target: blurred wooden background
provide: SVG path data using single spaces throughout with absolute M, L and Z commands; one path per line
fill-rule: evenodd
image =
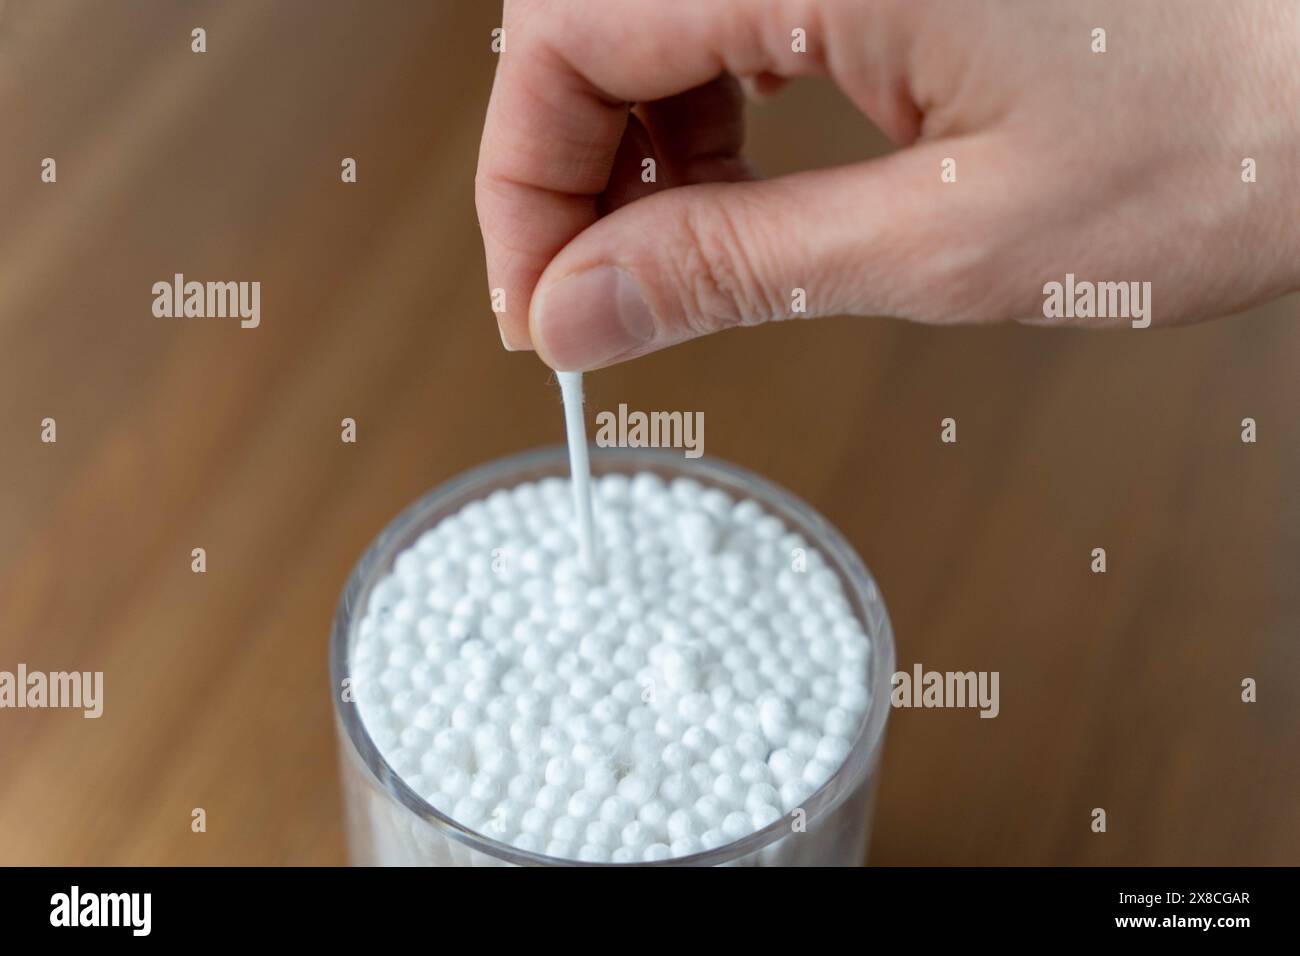
M 0 863 L 331 864 L 344 861 L 325 644 L 335 599 L 352 563 L 383 524 L 420 493 L 473 464 L 564 437 L 556 386 L 534 356 L 502 352 L 488 304 L 471 192 L 479 130 L 494 65 L 488 38 L 499 11 L 483 2 L 125 3 L 8 0 L 0 13 L 0 669 L 104 670 L 105 714 L 97 722 L 68 711 L 0 711 Z M 871 860 L 884 864 L 1275 864 L 1300 862 L 1300 650 L 1300 373 L 1300 304 L 1293 298 L 1236 319 L 1173 332 L 1089 334 L 1025 328 L 934 330 L 883 320 L 834 320 L 732 332 L 589 377 L 592 406 L 704 410 L 708 454 L 733 460 L 784 483 L 840 525 L 878 577 L 896 625 L 899 667 L 1001 671 L 1001 716 L 983 721 L 972 711 L 895 711 L 888 734 Z M 828 85 L 802 82 L 752 113 L 752 153 L 769 173 L 858 159 L 884 147 Z M 150 286 L 178 271 L 192 278 L 262 281 L 262 327 L 242 331 L 234 321 L 154 319 Z M 1108 549 L 1109 574 L 1089 573 L 1091 548 Z M 939 443 L 942 417 L 958 419 L 958 445 Z M 342 157 L 358 159 L 359 183 L 340 183 Z M 1244 416 L 1259 420 L 1259 444 L 1239 441 Z M 358 420 L 358 444 L 339 442 L 342 417 Z M 1108 810 L 1109 832 L 1090 833 L 1091 808 Z M 40 161 L 57 158 L 58 184 L 40 183 Z M 190 573 L 190 550 L 207 548 L 208 573 Z M 207 29 L 208 53 L 190 53 L 190 29 Z M 1243 677 L 1259 681 L 1259 703 L 1240 702 Z M 40 421 L 57 419 L 58 444 L 41 444 Z M 190 832 L 192 808 L 207 810 L 207 833 Z

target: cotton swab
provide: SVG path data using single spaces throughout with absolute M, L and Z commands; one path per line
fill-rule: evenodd
M 564 407 L 574 509 L 577 522 L 581 562 L 588 575 L 594 579 L 598 574 L 599 564 L 594 529 L 589 457 L 583 408 L 582 372 L 557 372 Z

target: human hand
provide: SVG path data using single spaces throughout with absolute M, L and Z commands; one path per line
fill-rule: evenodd
M 1200 0 L 1178 3 L 917 0 L 505 0 L 505 39 L 481 143 L 476 194 L 491 287 L 507 293 L 498 318 L 507 348 L 532 348 L 561 371 L 596 368 L 724 328 L 801 315 L 891 315 L 938 325 L 1013 319 L 1081 324 L 1128 324 L 1129 318 L 1044 320 L 1045 284 L 1073 276 L 1097 282 L 1150 282 L 1146 307 L 1157 325 L 1188 322 L 1236 311 L 1300 286 L 1300 5 L 1292 0 Z M 901 149 L 882 159 L 757 181 L 743 157 L 742 76 L 769 93 L 790 77 L 827 74 Z M 642 160 L 656 158 L 658 182 L 642 183 Z M 1096 28 L 1105 29 L 1106 52 L 1094 52 Z M 806 31 L 806 52 L 796 52 L 795 29 Z M 1246 181 L 1245 160 L 1253 160 L 1257 181 Z

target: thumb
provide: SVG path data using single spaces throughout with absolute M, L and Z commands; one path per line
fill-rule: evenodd
M 952 146 L 929 142 L 867 163 L 788 176 L 760 182 L 702 184 L 671 189 L 634 201 L 588 227 L 565 246 L 543 272 L 532 300 L 529 319 L 532 344 L 546 363 L 559 370 L 586 370 L 611 364 L 727 328 L 785 318 L 844 314 L 888 314 L 934 322 L 977 317 L 968 292 L 981 288 L 978 299 L 987 300 L 986 244 L 997 231 L 972 196 L 990 196 L 987 182 L 976 189 L 955 189 L 941 180 L 940 163 Z

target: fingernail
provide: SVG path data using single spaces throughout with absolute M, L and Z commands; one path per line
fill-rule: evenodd
M 761 93 L 756 79 L 751 76 L 742 76 L 738 78 L 739 84 L 746 98 L 752 103 L 762 105 L 768 98 Z
M 558 368 L 565 370 L 585 370 L 604 365 L 626 356 L 651 340 L 655 332 L 654 318 L 635 280 L 620 268 L 602 266 L 562 278 L 540 295 L 533 331 L 542 352 Z
M 509 343 L 506 337 L 504 327 L 498 322 L 498 329 L 502 345 L 506 351 L 511 352 L 516 351 Z

